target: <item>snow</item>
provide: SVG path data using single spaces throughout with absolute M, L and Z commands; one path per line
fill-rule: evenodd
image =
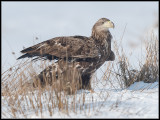
M 26 118 L 158 118 L 158 113 L 159 115 L 158 108 L 158 88 L 159 84 L 158 82 L 150 83 L 138 82 L 136 82 L 128 88 L 126 89 L 104 89 L 106 88 L 100 89 L 94 89 L 94 93 L 89 92 L 91 91 L 83 90 L 79 90 L 76 95 L 76 100 L 78 101 L 78 100 L 82 98 L 82 97 L 85 92 L 85 102 L 83 106 L 86 109 L 80 110 L 78 106 L 75 113 L 73 110 L 69 110 L 69 114 L 67 114 L 63 111 L 59 111 L 58 108 L 54 109 L 54 112 L 51 117 L 50 114 L 45 106 L 47 105 L 44 105 L 42 115 L 39 111 L 38 115 L 36 115 L 34 110 L 30 110 L 26 111 Z M 69 95 L 67 99 L 68 99 L 70 105 L 73 97 L 73 95 Z M 4 110 L 6 111 L 7 105 L 3 105 L 2 107 L 2 111 Z M 18 114 L 17 117 L 20 118 L 24 118 L 23 114 Z M 76 105 L 79 106 L 83 103 L 77 102 Z M 47 103 L 43 97 L 42 102 L 43 103 Z M 35 101 L 32 102 L 36 105 Z M 6 117 L 2 115 L 2 117 L 6 118 Z
M 138 82 L 136 82 L 131 85 L 128 89 L 131 90 L 146 90 L 156 88 L 158 88 L 158 86 L 157 82 L 151 83 L 145 83 L 142 81 Z
M 78 111 L 77 113 L 71 112 L 67 115 L 61 112 L 56 111 L 53 115 L 54 116 L 49 116 L 49 112 L 45 112 L 41 115 L 37 116 L 35 114 L 31 115 L 30 114 L 30 118 L 77 118 L 158 118 L 158 82 L 156 82 L 153 84 L 153 88 L 145 90 L 136 89 L 134 88 L 135 84 L 139 85 L 139 89 L 141 85 L 142 89 L 143 87 L 143 86 L 148 84 L 149 83 L 137 82 L 128 89 L 116 91 L 114 90 L 96 90 L 95 93 L 88 93 L 86 97 L 87 97 L 87 101 L 86 105 L 91 105 L 90 108 L 90 112 L 88 112 L 89 110 L 89 108 L 82 112 Z M 90 97 L 93 96 L 93 98 L 97 98 L 94 100 L 97 102 L 93 102 L 88 98 L 92 98 Z M 92 111 L 94 105 L 95 108 L 94 109 L 96 110 Z M 108 96 L 107 99 L 103 99 L 107 97 L 105 96 Z

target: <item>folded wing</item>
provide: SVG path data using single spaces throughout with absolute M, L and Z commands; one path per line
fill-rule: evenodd
M 33 57 L 37 56 L 40 57 L 44 57 L 48 59 L 64 58 L 68 57 L 69 58 L 93 58 L 98 56 L 99 52 L 95 45 L 93 40 L 90 38 L 82 36 L 71 36 L 69 37 L 57 37 L 43 42 L 25 49 L 21 51 L 24 55 L 20 56 L 18 59 L 24 58 L 27 57 Z

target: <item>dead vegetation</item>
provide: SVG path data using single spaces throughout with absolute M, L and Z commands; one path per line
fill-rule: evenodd
M 123 51 L 122 49 L 122 56 L 119 56 L 119 58 L 120 58 L 118 63 L 119 67 L 118 72 L 116 74 L 116 78 L 120 80 L 118 81 L 123 81 L 123 84 L 126 88 L 133 84 L 135 82 L 144 81 L 142 82 L 148 83 L 152 83 L 156 81 L 159 81 L 159 48 L 158 39 L 152 32 L 150 39 L 146 41 L 145 40 L 146 46 L 146 57 L 144 65 L 143 63 L 142 65 L 140 61 L 140 70 L 136 69 L 133 69 L 133 68 L 132 64 L 128 62 L 128 58 L 127 57 Z

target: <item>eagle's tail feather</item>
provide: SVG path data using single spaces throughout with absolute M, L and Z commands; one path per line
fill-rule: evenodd
M 30 48 L 27 48 L 21 51 L 21 53 L 24 53 L 32 51 L 36 48 L 33 47 L 28 47 Z
M 17 60 L 20 59 L 27 57 L 33 57 L 33 55 L 27 53 L 23 55 L 18 58 L 17 59 Z

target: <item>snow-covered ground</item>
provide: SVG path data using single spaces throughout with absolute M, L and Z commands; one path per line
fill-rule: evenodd
M 159 117 L 158 96 L 158 89 L 159 83 L 157 82 L 152 83 L 136 82 L 127 89 L 111 89 L 110 85 L 104 86 L 104 83 L 103 86 L 101 82 L 99 85 L 93 86 L 94 90 L 94 94 L 86 90 L 81 90 L 77 92 L 76 97 L 76 110 L 69 108 L 69 114 L 66 114 L 66 113 L 55 108 L 54 109 L 51 117 L 49 110 L 48 112 L 47 104 L 52 104 L 45 101 L 48 99 L 41 97 L 43 105 L 42 113 L 41 115 L 40 110 L 38 114 L 35 113 L 35 110 L 31 109 L 27 109 L 23 106 L 27 106 L 26 103 L 21 103 L 21 107 L 26 110 L 23 110 L 25 116 L 21 113 L 16 114 L 17 118 L 157 118 Z M 2 98 L 2 102 L 4 103 L 2 107 L 2 114 L 5 110 L 5 116 L 3 113 L 2 116 L 4 118 L 8 117 L 12 117 L 14 116 L 10 116 L 10 111 L 7 111 L 8 105 L 4 105 L 6 101 L 3 101 L 3 96 Z M 72 101 L 74 96 L 70 94 L 67 98 L 69 106 L 70 106 L 71 102 Z M 85 101 L 83 105 L 82 100 L 82 98 L 85 93 Z M 80 109 L 80 106 L 84 107 L 82 108 L 84 109 Z M 49 97 L 49 93 L 46 93 L 48 96 Z M 35 100 L 33 103 L 36 105 Z M 22 96 L 19 96 L 19 100 L 20 98 Z M 79 99 L 81 99 L 80 101 L 79 103 Z
M 158 83 L 156 82 L 152 84 L 145 83 L 141 82 L 138 82 L 134 84 L 128 89 L 122 90 L 115 91 L 117 90 L 111 89 L 113 90 L 107 89 L 99 90 L 95 90 L 95 93 L 89 93 L 86 95 L 87 101 L 86 105 L 90 106 L 90 110 L 89 112 L 89 107 L 85 110 L 80 112 L 80 110 L 75 113 L 71 111 L 70 113 L 69 111 L 69 115 L 67 115 L 61 112 L 56 111 L 51 117 L 48 112 L 44 112 L 41 117 L 41 115 L 36 116 L 35 114 L 30 114 L 29 117 L 34 118 L 83 118 L 158 118 L 159 116 L 158 97 Z M 143 90 L 144 86 L 151 86 L 149 87 L 151 88 Z M 139 89 L 135 89 L 135 84 L 138 85 Z M 93 103 L 91 98 L 93 97 L 95 102 Z M 94 105 L 94 109 L 93 111 L 93 107 Z

